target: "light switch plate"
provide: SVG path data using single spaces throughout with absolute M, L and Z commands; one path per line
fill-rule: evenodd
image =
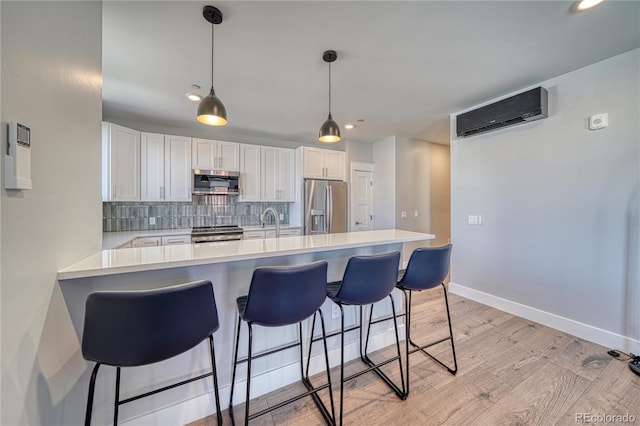
M 149 225 L 156 225 L 156 218 L 154 217 L 149 217 Z

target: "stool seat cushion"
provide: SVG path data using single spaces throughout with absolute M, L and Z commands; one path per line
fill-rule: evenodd
M 327 284 L 327 296 L 335 302 L 342 304 L 357 305 L 366 305 L 375 303 L 388 296 L 396 285 L 400 255 L 400 251 L 396 252 L 366 256 L 353 256 L 348 261 L 342 281 L 335 283 Z
M 448 275 L 452 244 L 439 247 L 428 247 L 415 249 L 412 253 L 406 269 L 402 277 L 397 284 L 398 288 L 405 290 L 419 291 L 433 288 L 443 283 Z
M 92 293 L 87 297 L 82 343 L 82 353 L 84 358 L 98 363 L 121 367 L 146 365 L 173 357 L 194 347 L 216 331 L 220 327 L 211 281 L 200 281 L 181 285 L 151 290 L 135 291 L 108 291 Z
M 261 267 L 255 269 L 253 275 L 248 295 L 237 298 L 237 303 L 239 315 L 242 320 L 264 326 L 272 327 L 295 324 L 311 316 L 319 309 L 326 299 L 327 261 L 320 261 L 301 266 Z

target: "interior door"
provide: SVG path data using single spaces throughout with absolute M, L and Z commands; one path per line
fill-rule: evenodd
M 352 231 L 368 231 L 372 230 L 372 180 L 373 176 L 371 171 L 353 170 L 351 178 L 351 194 L 352 198 L 351 227 Z

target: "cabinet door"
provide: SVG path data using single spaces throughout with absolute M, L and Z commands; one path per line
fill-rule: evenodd
M 255 239 L 264 239 L 265 237 L 265 231 L 259 230 L 257 231 L 245 231 L 243 234 L 243 238 L 244 240 Z
M 141 133 L 141 175 L 140 179 L 141 185 L 140 195 L 141 201 L 161 201 L 164 197 L 164 174 L 165 164 L 164 157 L 165 153 L 164 146 L 164 135 L 152 133 Z
M 140 132 L 110 123 L 103 123 L 103 201 L 140 201 Z
M 336 151 L 326 150 L 325 155 L 325 178 L 329 179 L 338 180 L 345 180 L 345 153 L 340 151 Z
M 216 169 L 220 170 L 237 172 L 240 170 L 239 147 L 239 143 L 221 141 L 217 141 L 217 156 L 216 163 L 217 165 Z
M 192 142 L 192 169 L 213 170 L 218 169 L 215 165 L 217 156 L 217 141 L 213 140 L 194 138 Z
M 279 158 L 279 170 L 280 174 L 279 179 L 279 200 L 286 202 L 295 202 L 295 151 L 291 149 L 287 149 L 281 148 Z
M 192 154 L 191 151 L 192 142 L 190 138 L 178 136 L 165 135 L 164 145 L 165 153 L 165 173 L 165 182 L 164 201 L 191 201 L 191 180 L 192 176 L 191 161 Z
M 132 247 L 146 247 L 159 246 L 161 243 L 161 237 L 138 237 L 132 241 Z
M 324 163 L 325 153 L 322 149 L 307 147 L 303 147 L 303 178 L 310 178 L 321 179 L 325 178 L 324 167 L 325 167 Z
M 285 229 L 281 229 L 280 232 L 280 237 L 295 236 L 300 236 L 301 234 L 301 230 L 300 228 L 296 228 L 290 229 L 292 228 L 289 228 Z
M 171 245 L 190 244 L 191 244 L 191 236 L 189 235 L 173 235 L 169 236 L 162 236 L 161 238 L 161 242 L 163 246 Z
M 280 176 L 279 163 L 279 148 L 262 146 L 261 149 L 261 198 L 262 201 L 279 201 L 279 180 Z
M 257 145 L 242 144 L 240 147 L 240 179 L 239 177 L 240 190 L 239 201 L 243 202 L 260 200 L 261 174 L 261 147 Z

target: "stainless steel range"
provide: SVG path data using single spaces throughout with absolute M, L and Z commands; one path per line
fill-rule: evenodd
M 192 227 L 191 238 L 192 244 L 225 241 L 240 240 L 243 238 L 243 229 L 234 225 L 228 226 Z

